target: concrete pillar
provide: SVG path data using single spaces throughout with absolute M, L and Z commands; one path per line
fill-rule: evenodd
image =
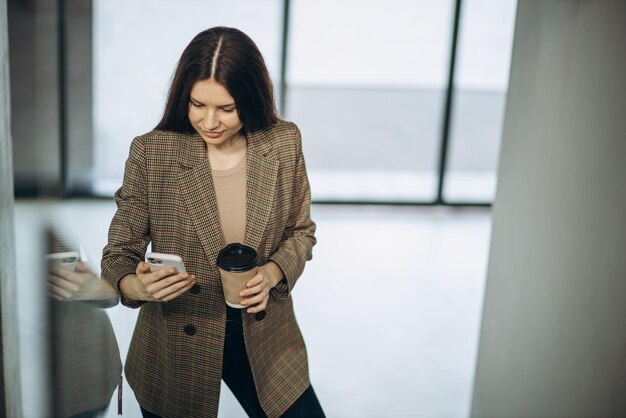
M 519 0 L 507 104 L 498 174 L 487 281 L 472 408 L 472 417 L 626 416 L 626 179 L 626 2 L 619 0 Z
M 18 342 L 17 311 L 15 304 L 15 254 L 14 247 L 15 241 L 13 212 L 14 208 L 12 154 L 10 123 L 9 65 L 7 11 L 6 0 L 0 0 L 0 306 L 0 331 L 0 416 L 15 417 L 21 417 L 20 385 L 15 383 L 19 382 L 19 355 Z

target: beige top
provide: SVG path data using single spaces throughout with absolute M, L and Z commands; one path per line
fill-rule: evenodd
M 244 243 L 246 220 L 246 158 L 244 157 L 237 165 L 227 170 L 219 170 L 211 169 L 216 197 L 223 242 L 224 245 L 235 242 Z

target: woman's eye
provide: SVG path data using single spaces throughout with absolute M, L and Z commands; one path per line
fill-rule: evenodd
M 196 103 L 192 101 L 189 102 L 195 107 L 201 107 L 204 105 L 197 103 Z
M 234 111 L 237 108 L 232 107 L 234 108 L 224 108 L 222 109 L 226 112 L 230 112 L 229 113 Z

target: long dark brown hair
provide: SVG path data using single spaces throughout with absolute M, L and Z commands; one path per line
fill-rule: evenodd
M 155 129 L 190 133 L 195 131 L 188 118 L 188 109 L 191 90 L 196 82 L 211 79 L 224 86 L 235 101 L 240 118 L 246 131 L 251 132 L 267 128 L 277 122 L 277 116 L 272 83 L 262 55 L 251 38 L 239 30 L 225 27 L 215 27 L 204 31 L 195 36 L 183 52 L 177 66 L 169 91 L 163 117 Z

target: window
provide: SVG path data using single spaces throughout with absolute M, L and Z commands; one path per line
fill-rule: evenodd
M 496 170 L 508 80 L 516 0 L 318 0 L 226 0 L 177 2 L 170 0 L 96 0 L 89 2 L 66 0 L 63 8 L 43 9 L 41 13 L 64 14 L 37 36 L 24 37 L 21 29 L 34 23 L 34 13 L 29 8 L 26 21 L 20 8 L 11 8 L 11 49 L 32 51 L 26 60 L 11 60 L 12 105 L 14 146 L 15 174 L 17 194 L 110 195 L 119 187 L 131 139 L 150 130 L 160 121 L 170 80 L 182 50 L 197 33 L 216 24 L 240 28 L 254 39 L 266 59 L 284 115 L 301 127 L 314 202 L 445 203 L 490 203 L 496 187 Z M 18 94 L 33 86 L 33 78 L 44 81 L 45 95 Z M 446 144 L 445 170 L 440 178 L 441 145 Z M 448 96 L 453 53 L 455 62 L 452 94 Z M 35 138 L 45 138 L 46 148 L 30 146 Z M 456 11 L 459 4 L 461 12 L 455 44 Z M 52 49 L 30 48 L 31 44 L 53 45 Z M 284 27 L 284 11 L 289 10 L 289 27 Z M 44 103 L 23 97 L 48 97 Z M 48 64 L 32 67 L 32 60 Z M 39 116 L 32 127 L 32 113 Z
M 200 0 L 187 1 L 143 0 L 132 1 L 114 0 L 94 0 L 94 111 L 94 145 L 93 190 L 96 194 L 111 195 L 121 184 L 121 176 L 132 138 L 154 128 L 161 118 L 171 77 L 181 53 L 195 35 L 205 29 L 218 25 L 237 27 L 253 38 L 261 50 L 275 83 L 280 74 L 280 56 L 282 13 L 282 2 L 275 0 L 243 0 L 233 1 L 223 0 L 208 2 Z
M 414 1 L 394 0 L 385 2 L 370 0 L 317 1 L 293 0 L 292 5 L 288 59 L 286 116 L 300 126 L 304 139 L 304 147 L 314 200 L 424 201 L 434 199 L 437 183 L 437 161 L 449 61 L 449 51 L 453 10 L 451 1 L 431 0 Z

